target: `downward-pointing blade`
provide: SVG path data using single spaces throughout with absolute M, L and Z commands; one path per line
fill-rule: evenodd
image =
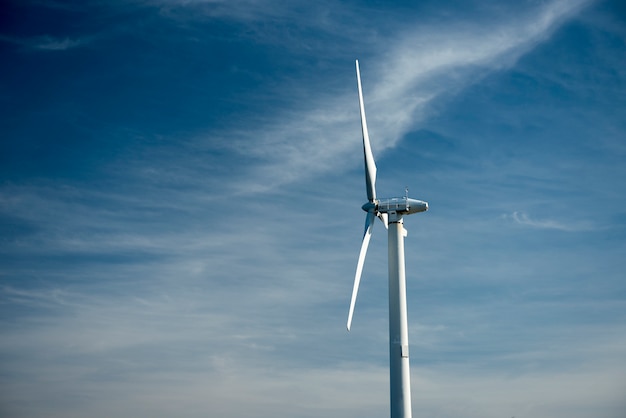
M 366 120 L 360 74 L 359 63 L 356 59 L 356 68 L 359 99 L 361 120 L 364 152 L 366 189 L 368 200 L 372 203 L 376 198 L 375 184 L 376 180 L 376 173 L 377 169 L 371 148 Z
M 371 237 L 372 229 L 376 216 L 373 211 L 367 214 L 364 234 L 358 260 L 350 306 L 347 324 L 347 330 L 350 331 L 353 314 L 357 295 L 365 258 Z
M 388 213 L 383 213 L 379 212 L 377 215 L 380 220 L 382 221 L 385 227 L 385 229 L 388 229 Z

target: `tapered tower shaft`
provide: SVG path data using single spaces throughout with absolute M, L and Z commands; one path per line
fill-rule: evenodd
M 406 292 L 405 262 L 404 255 L 404 238 L 406 233 L 403 226 L 402 215 L 391 211 L 389 215 L 388 236 L 389 293 L 389 343 L 390 365 L 390 402 L 391 418 L 412 418 L 411 399 L 409 353 Z

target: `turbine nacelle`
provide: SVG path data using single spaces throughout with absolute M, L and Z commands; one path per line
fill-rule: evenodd
M 420 212 L 424 212 L 428 210 L 428 203 L 426 202 L 406 197 L 398 197 L 396 198 L 386 198 L 376 199 L 372 202 L 368 202 L 363 205 L 362 209 L 367 212 L 373 212 L 379 214 L 395 212 L 396 213 L 406 215 Z

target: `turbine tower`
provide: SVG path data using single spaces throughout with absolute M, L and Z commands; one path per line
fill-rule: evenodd
M 374 222 L 376 217 L 380 218 L 388 230 L 389 311 L 389 345 L 390 367 L 390 404 L 391 418 L 412 418 L 411 401 L 409 355 L 404 250 L 404 238 L 408 234 L 403 225 L 403 216 L 428 210 L 428 202 L 408 198 L 408 194 L 403 197 L 378 199 L 376 195 L 376 167 L 370 143 L 366 120 L 358 59 L 356 67 L 364 152 L 366 189 L 368 201 L 361 208 L 367 212 L 364 234 L 357 265 L 347 324 L 348 332 L 350 329 L 357 295 L 366 253 L 368 248 Z

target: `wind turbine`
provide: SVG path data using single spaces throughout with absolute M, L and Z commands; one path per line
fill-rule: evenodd
M 347 324 L 348 331 L 350 331 L 354 309 L 366 253 L 369 245 L 373 226 L 376 217 L 380 218 L 388 229 L 389 312 L 389 345 L 390 367 L 390 402 L 391 418 L 412 418 L 411 403 L 409 352 L 407 316 L 404 246 L 404 238 L 408 234 L 403 225 L 403 216 L 428 210 L 428 202 L 408 198 L 408 192 L 404 197 L 377 199 L 375 186 L 377 169 L 371 148 L 366 121 L 359 66 L 357 59 L 356 68 L 363 141 L 366 189 L 368 201 L 361 208 L 367 212 L 365 228 L 357 265 Z

